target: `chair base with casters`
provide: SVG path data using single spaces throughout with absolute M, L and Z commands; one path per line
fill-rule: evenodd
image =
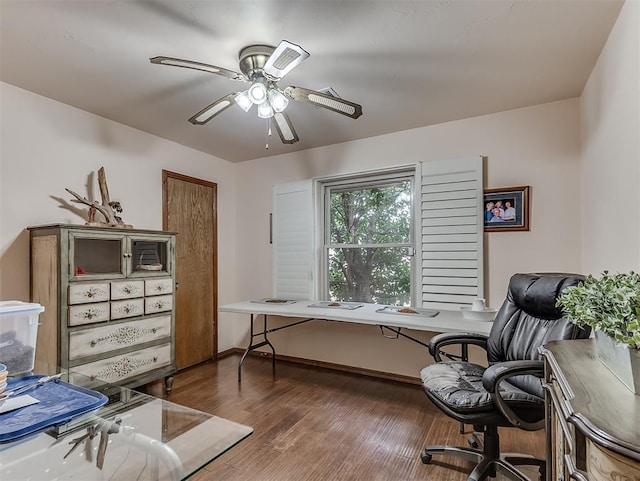
M 441 445 L 437 445 L 426 447 L 421 455 L 421 459 L 424 464 L 430 464 L 434 455 L 448 455 L 474 462 L 476 466 L 467 478 L 468 481 L 481 481 L 494 476 L 499 472 L 508 478 L 515 481 L 532 481 L 514 466 L 530 465 L 538 467 L 541 481 L 545 481 L 545 461 L 525 454 L 500 453 L 498 432 L 496 426 L 490 426 L 484 434 L 484 445 L 482 450 L 472 448 Z
M 579 284 L 584 278 L 578 274 L 515 274 L 510 280 L 506 299 L 496 316 L 489 335 L 470 333 L 444 333 L 434 336 L 429 343 L 429 350 L 436 363 L 425 367 L 421 372 L 422 388 L 432 404 L 449 417 L 463 424 L 472 425 L 475 431 L 484 435 L 482 441 L 474 434 L 469 439 L 470 447 L 436 445 L 425 448 L 421 456 L 423 463 L 430 464 L 434 456 L 453 456 L 477 463 L 467 481 L 480 481 L 495 477 L 499 473 L 513 481 L 532 481 L 516 467 L 527 465 L 537 467 L 540 479 L 545 481 L 546 461 L 526 454 L 501 453 L 498 428 L 507 427 L 530 431 L 541 430 L 545 424 L 545 398 L 542 382 L 544 367 L 538 349 L 550 340 L 588 339 L 591 330 L 577 327 L 563 317 L 563 313 L 556 305 L 557 298 L 563 290 Z M 448 356 L 447 347 L 461 345 L 466 350 L 470 344 L 486 350 L 488 367 Z
M 524 454 L 500 454 L 498 427 L 519 427 L 526 430 L 538 430 L 544 426 L 544 398 L 537 394 L 527 392 L 508 381 L 524 374 L 541 377 L 543 373 L 542 361 L 523 361 L 504 362 L 488 368 L 468 362 L 441 362 L 428 366 L 421 371 L 424 391 L 433 404 L 450 417 L 458 421 L 472 424 L 475 432 L 483 434 L 482 449 L 457 446 L 428 446 L 421 455 L 423 463 L 429 464 L 434 455 L 450 455 L 478 463 L 467 481 L 480 481 L 495 476 L 499 472 L 514 481 L 532 481 L 514 466 L 531 465 L 538 467 L 541 481 L 545 479 L 545 460 Z M 439 345 L 452 341 L 481 345 L 486 341 L 486 336 L 470 334 L 457 334 L 449 333 L 434 337 L 432 341 Z M 502 404 L 503 412 L 497 409 Z
M 468 436 L 467 441 L 471 448 L 478 449 L 482 448 L 483 444 L 483 439 L 479 436 L 483 433 L 481 429 L 473 425 L 473 429 L 470 435 Z M 465 435 L 464 423 L 461 422 L 461 428 L 460 433 Z

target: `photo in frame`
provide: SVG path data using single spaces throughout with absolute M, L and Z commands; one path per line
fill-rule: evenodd
M 483 215 L 485 232 L 510 231 L 529 231 L 529 216 L 530 186 L 518 186 L 514 187 L 491 189 L 484 189 L 484 210 Z

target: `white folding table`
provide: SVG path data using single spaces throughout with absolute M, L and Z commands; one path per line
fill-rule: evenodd
M 385 311 L 389 306 L 363 303 L 336 303 L 340 306 L 330 307 L 315 307 L 319 301 L 301 300 L 281 302 L 267 299 L 261 299 L 224 305 L 218 308 L 218 312 L 246 314 L 250 316 L 250 336 L 249 343 L 238 365 L 238 378 L 240 382 L 242 365 L 249 352 L 264 346 L 269 346 L 273 353 L 272 360 L 275 369 L 276 350 L 268 338 L 268 334 L 314 320 L 336 321 L 379 326 L 382 332 L 389 331 L 398 337 L 402 337 L 427 347 L 425 343 L 405 333 L 402 329 L 436 332 L 468 332 L 488 334 L 493 323 L 489 322 L 464 319 L 461 311 L 439 310 L 436 316 L 430 317 L 418 314 L 404 314 Z M 288 324 L 269 328 L 268 319 L 273 316 L 298 319 Z M 255 331 L 254 321 L 257 316 L 264 316 L 261 330 Z M 460 358 L 467 361 L 468 353 L 464 345 Z M 353 304 L 359 304 L 360 307 L 352 309 L 344 307 Z M 263 341 L 253 341 L 261 336 Z

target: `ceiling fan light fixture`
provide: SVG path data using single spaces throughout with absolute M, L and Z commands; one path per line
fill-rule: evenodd
M 281 92 L 275 88 L 271 88 L 268 92 L 268 96 L 269 102 L 271 106 L 275 112 L 280 112 L 284 111 L 287 106 L 289 101 L 285 95 Z
M 258 105 L 258 117 L 260 118 L 267 119 L 273 117 L 274 113 L 274 111 L 269 102 L 262 102 L 264 103 Z
M 248 112 L 254 104 L 249 95 L 247 91 L 243 91 L 245 92 L 241 92 L 235 97 L 235 101 L 240 108 L 246 112 Z
M 256 80 L 249 88 L 247 92 L 249 98 L 255 105 L 260 105 L 266 101 L 267 97 L 267 89 L 264 84 Z

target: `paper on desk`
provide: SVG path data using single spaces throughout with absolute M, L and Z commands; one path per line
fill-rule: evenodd
M 34 404 L 39 403 L 39 400 L 27 394 L 23 395 L 14 397 L 10 397 L 0 402 L 0 414 L 1 414 Z

